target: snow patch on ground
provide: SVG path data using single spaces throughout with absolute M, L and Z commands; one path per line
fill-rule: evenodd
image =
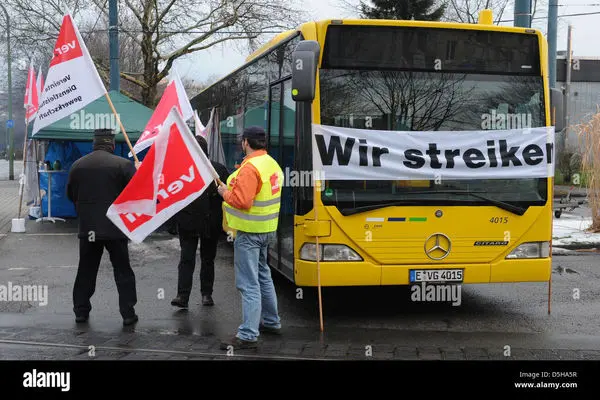
M 574 250 L 567 249 L 553 246 L 552 249 L 552 255 L 567 255 L 580 254 Z
M 152 237 L 148 237 L 141 243 L 130 243 L 130 252 L 140 259 L 148 260 L 173 259 L 174 254 L 178 260 L 180 248 L 179 238 L 175 237 L 169 239 L 157 240 Z
M 592 233 L 585 231 L 591 226 L 592 222 L 591 217 L 586 217 L 574 215 L 564 214 L 559 218 L 555 218 L 553 222 L 553 240 L 552 245 L 560 248 L 561 246 L 584 245 L 599 244 L 600 248 L 600 233 Z

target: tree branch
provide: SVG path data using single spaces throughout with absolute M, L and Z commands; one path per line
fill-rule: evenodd
M 143 19 L 141 15 L 135 7 L 129 0 L 125 0 L 125 4 L 127 5 L 130 10 L 142 25 L 144 24 Z
M 137 85 L 141 87 L 142 88 L 147 88 L 150 86 L 144 82 L 124 72 L 120 72 L 120 77 L 127 81 Z M 103 64 L 100 60 L 96 59 L 93 59 L 94 63 L 99 71 L 99 72 L 102 71 L 105 75 L 107 70 L 108 72 L 110 68 Z

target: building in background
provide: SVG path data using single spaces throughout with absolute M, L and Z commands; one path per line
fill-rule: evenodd
M 571 127 L 588 122 L 592 116 L 600 111 L 600 57 L 573 57 L 573 68 L 571 72 L 570 93 L 568 97 L 567 110 Z M 556 85 L 557 88 L 565 87 L 566 82 L 567 60 L 566 51 L 557 52 Z M 580 140 L 575 129 L 569 129 L 566 138 L 566 143 L 567 151 L 572 152 L 580 152 L 582 149 Z

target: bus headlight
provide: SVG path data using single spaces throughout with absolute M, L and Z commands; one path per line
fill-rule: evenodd
M 549 257 L 550 247 L 548 242 L 528 242 L 520 245 L 516 248 L 508 255 L 505 257 L 508 259 L 512 259 L 545 258 Z
M 362 257 L 348 246 L 340 244 L 325 244 L 320 246 L 320 261 L 363 261 Z M 312 243 L 304 243 L 300 250 L 300 259 L 308 261 L 316 261 L 316 244 Z

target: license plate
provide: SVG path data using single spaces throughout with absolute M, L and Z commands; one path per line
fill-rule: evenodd
M 463 282 L 463 270 L 459 269 L 424 269 L 422 270 L 410 270 L 409 275 L 411 283 L 416 282 Z

